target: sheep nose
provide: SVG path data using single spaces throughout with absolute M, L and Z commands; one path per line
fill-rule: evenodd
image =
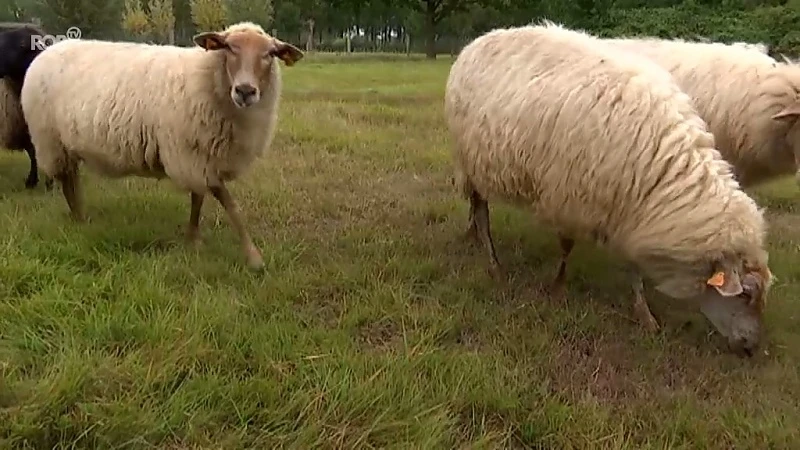
M 251 85 L 247 84 L 243 84 L 235 86 L 235 92 L 245 101 L 256 95 L 257 89 Z
M 735 353 L 739 354 L 739 356 L 743 356 L 752 357 L 755 353 L 759 347 L 760 341 L 756 338 L 752 337 L 748 338 L 747 337 L 743 337 L 738 339 L 731 342 L 731 346 L 733 347 Z

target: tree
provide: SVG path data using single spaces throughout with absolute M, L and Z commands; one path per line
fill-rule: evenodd
M 427 58 L 432 59 L 436 59 L 436 42 L 438 29 L 441 22 L 455 12 L 465 11 L 469 5 L 476 0 L 408 0 L 411 6 L 418 10 L 423 16 L 424 21 L 423 26 L 423 31 L 426 43 L 425 50 Z
M 231 23 L 245 21 L 249 21 L 257 24 L 263 27 L 268 33 L 273 21 L 273 3 L 269 0 L 227 0 L 227 6 L 229 14 L 229 19 Z
M 174 35 L 175 17 L 173 13 L 173 4 L 172 0 L 149 0 L 150 19 L 151 27 L 153 32 L 161 43 L 165 43 L 174 44 Z
M 200 31 L 211 31 L 223 29 L 229 22 L 228 8 L 224 0 L 190 0 L 192 21 Z
M 30 9 L 30 1 L 22 0 L 4 0 L 0 6 L 0 21 L 9 21 L 13 22 L 20 21 L 26 16 L 26 12 Z
M 79 1 L 71 0 L 36 0 L 31 4 L 30 17 L 40 17 L 43 27 L 52 35 L 64 34 L 70 28 L 78 28 L 82 38 L 113 36 L 119 29 L 123 8 L 124 0 L 115 0 L 95 1 L 83 0 Z
M 126 0 L 122 17 L 122 26 L 125 31 L 135 36 L 142 38 L 149 35 L 151 28 L 149 19 L 141 4 L 141 0 Z

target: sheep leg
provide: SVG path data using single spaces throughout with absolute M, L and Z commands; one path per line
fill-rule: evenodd
M 38 175 L 38 166 L 35 154 L 34 146 L 30 145 L 26 145 L 25 151 L 29 157 L 30 163 L 30 170 L 25 182 L 25 188 L 30 189 L 35 188 L 38 184 L 39 180 Z
M 660 327 L 650 310 L 644 295 L 644 285 L 642 277 L 638 272 L 631 270 L 631 284 L 634 295 L 634 302 L 633 307 L 635 317 L 647 332 L 654 333 L 658 331 Z
M 487 201 L 476 192 L 474 190 L 470 197 L 471 205 L 471 209 L 474 209 L 473 221 L 476 227 L 476 231 L 479 238 L 489 255 L 489 274 L 497 281 L 501 281 L 504 277 L 503 271 L 496 255 L 496 252 L 491 235 L 488 205 Z
M 70 167 L 57 176 L 62 186 L 62 191 L 70 209 L 71 217 L 77 222 L 85 222 L 86 220 L 83 203 L 82 193 L 78 173 L 76 167 Z
M 566 237 L 561 233 L 558 234 L 560 247 L 562 252 L 558 270 L 555 278 L 552 283 L 551 292 L 555 295 L 563 295 L 565 290 L 567 262 L 575 243 L 573 239 Z
M 255 270 L 260 269 L 264 266 L 263 259 L 260 252 L 253 242 L 244 225 L 242 215 L 237 204 L 226 187 L 223 185 L 210 187 L 211 194 L 215 197 L 225 210 L 233 226 L 240 238 L 242 247 L 244 253 L 249 267 Z
M 187 241 L 192 245 L 197 245 L 200 241 L 199 224 L 201 211 L 205 195 L 192 192 L 191 195 L 191 212 L 186 234 Z
M 477 225 L 475 217 L 476 206 L 472 196 L 470 198 L 470 203 L 469 216 L 468 220 L 469 224 L 467 228 L 462 237 L 463 240 L 469 242 L 478 242 L 479 240 Z

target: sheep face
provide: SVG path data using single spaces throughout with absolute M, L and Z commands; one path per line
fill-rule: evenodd
M 736 270 L 721 270 L 715 273 L 707 282 L 708 287 L 706 291 L 701 297 L 700 307 L 702 312 L 720 333 L 727 338 L 730 348 L 735 352 L 741 355 L 752 356 L 760 344 L 762 331 L 762 315 L 766 300 L 766 296 L 772 277 L 770 271 L 766 269 L 746 272 L 740 277 Z
M 688 299 L 699 303 L 701 311 L 717 330 L 721 334 L 727 339 L 731 350 L 738 354 L 752 356 L 760 344 L 762 328 L 762 317 L 768 289 L 772 281 L 772 274 L 766 265 L 754 265 L 737 258 L 738 262 L 722 261 L 714 264 L 713 270 L 708 271 L 708 267 L 700 273 L 696 272 L 689 267 L 683 266 L 688 271 L 679 275 L 672 270 L 672 276 L 662 277 L 656 289 L 672 297 Z
M 28 68 L 40 51 L 33 46 L 31 36 L 36 34 L 36 30 L 22 27 L 15 29 L 8 29 L 0 32 L 0 78 L 8 78 L 21 85 Z
M 230 96 L 236 108 L 246 108 L 258 103 L 261 97 L 261 93 L 272 71 L 272 65 L 276 57 L 282 59 L 289 67 L 304 56 L 299 49 L 259 31 L 248 29 L 238 29 L 234 31 L 212 32 L 200 33 L 194 37 L 194 42 L 204 49 L 225 52 L 225 67 L 230 87 Z

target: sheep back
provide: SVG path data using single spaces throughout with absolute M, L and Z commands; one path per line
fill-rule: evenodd
M 458 186 L 465 193 L 474 189 L 487 198 L 497 198 L 533 208 L 539 219 L 570 235 L 603 241 L 633 262 L 659 284 L 659 289 L 674 297 L 687 297 L 703 291 L 713 261 L 744 257 L 758 265 L 766 265 L 763 218 L 754 201 L 740 190 L 729 165 L 714 148 L 714 139 L 684 93 L 676 86 L 667 72 L 643 58 L 617 51 L 588 35 L 549 24 L 491 31 L 465 46 L 453 65 L 446 85 L 445 114 L 454 144 Z
M 800 140 L 793 137 L 795 121 L 774 120 L 772 116 L 788 108 L 798 107 L 797 94 L 800 89 L 800 68 L 790 63 L 779 63 L 769 56 L 754 49 L 733 45 L 643 38 L 639 39 L 608 39 L 611 45 L 647 57 L 669 71 L 679 85 L 692 99 L 698 111 L 715 137 L 716 146 L 726 159 L 733 164 L 737 179 L 742 186 L 749 187 L 778 176 L 791 174 L 799 169 L 796 160 L 800 159 Z

